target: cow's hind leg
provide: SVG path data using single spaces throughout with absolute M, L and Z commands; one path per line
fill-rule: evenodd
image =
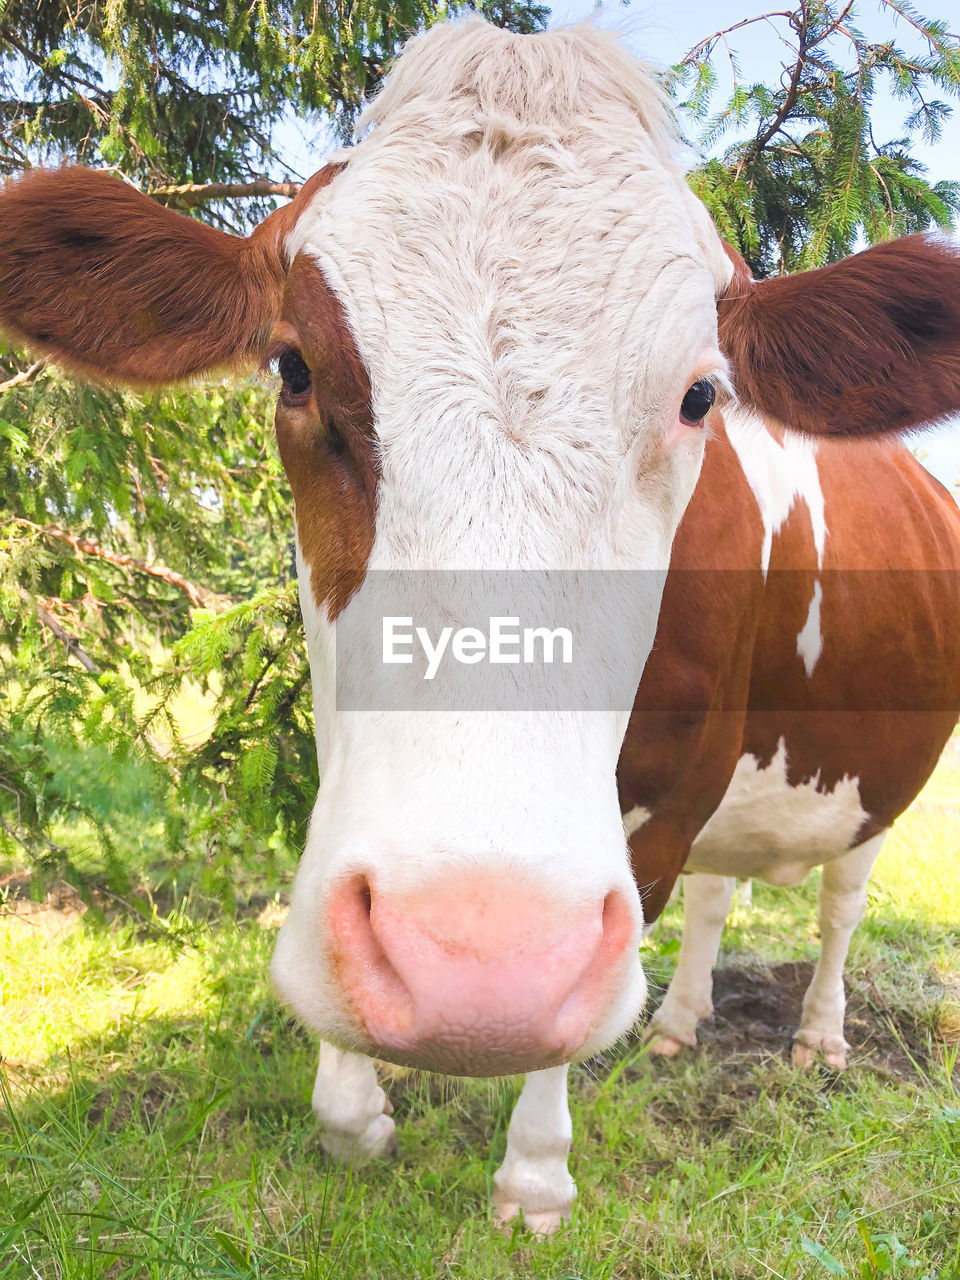
M 677 967 L 663 1002 L 652 1018 L 648 1034 L 652 1053 L 673 1057 L 685 1046 L 696 1047 L 696 1027 L 701 1020 L 712 1016 L 712 972 L 717 956 L 723 928 L 730 909 L 736 881 L 731 877 L 694 873 L 684 876 L 684 926 Z
M 819 922 L 821 938 L 821 951 L 812 980 L 804 998 L 801 1025 L 796 1035 L 792 1054 L 794 1064 L 805 1069 L 811 1067 L 820 1052 L 828 1065 L 841 1069 L 846 1066 L 846 1054 L 849 1047 L 844 1037 L 845 994 L 843 972 L 852 934 L 862 916 L 866 904 L 868 879 L 886 834 L 885 830 L 823 867 L 819 899 Z
M 505 1159 L 494 1175 L 494 1203 L 498 1221 L 504 1225 L 523 1213 L 525 1225 L 536 1234 L 549 1234 L 570 1218 L 576 1187 L 567 1166 L 572 1136 L 572 1126 L 567 1097 L 567 1065 L 528 1074 L 509 1123 Z
M 311 1102 L 322 1127 L 321 1142 L 328 1154 L 345 1163 L 357 1162 L 384 1154 L 394 1146 L 395 1124 L 389 1113 L 393 1109 L 378 1081 L 373 1060 L 362 1055 L 338 1049 L 326 1042 L 321 1042 L 319 1065 Z

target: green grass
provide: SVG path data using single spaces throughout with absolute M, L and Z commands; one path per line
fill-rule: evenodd
M 735 909 L 721 958 L 722 1014 L 697 1053 L 666 1063 L 648 1058 L 635 1041 L 572 1072 L 573 1170 L 581 1191 L 571 1227 L 543 1242 L 495 1231 L 487 1204 L 518 1082 L 455 1081 L 385 1069 L 398 1120 L 399 1153 L 392 1161 L 351 1170 L 330 1165 L 321 1151 L 308 1103 L 316 1059 L 313 1042 L 273 1003 L 266 971 L 280 912 L 274 906 L 218 919 L 191 897 L 135 917 L 109 899 L 81 914 L 67 896 L 58 906 L 8 902 L 0 921 L 0 1088 L 0 1280 L 185 1280 L 189 1277 L 444 1277 L 657 1278 L 850 1277 L 960 1278 L 960 814 L 960 757 L 955 744 L 918 804 L 899 824 L 879 862 L 866 920 L 855 938 L 848 967 L 853 1061 L 847 1073 L 798 1075 L 787 1062 L 788 1022 L 816 953 L 815 878 L 793 892 L 755 885 L 753 907 Z M 680 929 L 675 903 L 644 950 L 655 991 L 669 979 Z

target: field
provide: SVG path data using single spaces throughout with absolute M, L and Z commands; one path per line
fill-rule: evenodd
M 87 908 L 63 888 L 33 903 L 27 878 L 11 870 L 0 907 L 0 1280 L 144 1280 L 410 1277 L 695 1278 L 901 1277 L 908 1280 L 960 1279 L 960 746 L 956 740 L 917 805 L 900 821 L 878 864 L 866 920 L 855 937 L 848 966 L 850 1069 L 799 1074 L 789 1066 L 788 1044 L 816 950 L 815 877 L 796 891 L 754 886 L 752 905 L 736 907 L 725 937 L 717 983 L 717 1018 L 697 1052 L 667 1063 L 652 1059 L 636 1039 L 573 1072 L 574 1170 L 581 1192 L 571 1226 L 546 1242 L 495 1230 L 488 1207 L 492 1173 L 502 1157 L 506 1122 L 520 1082 L 455 1081 L 384 1068 L 398 1118 L 399 1153 L 392 1161 L 351 1170 L 330 1165 L 320 1149 L 310 1109 L 315 1046 L 270 997 L 266 968 L 283 901 L 244 894 L 231 912 L 217 912 L 186 882 L 144 886 L 133 902 L 105 894 Z M 668 981 L 678 943 L 679 908 L 674 902 L 644 949 L 654 994 Z

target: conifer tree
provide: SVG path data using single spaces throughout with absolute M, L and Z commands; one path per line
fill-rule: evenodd
M 207 202 L 205 192 L 171 193 L 170 187 L 231 184 L 254 196 L 258 181 L 266 194 L 284 195 L 292 178 L 275 143 L 276 128 L 284 120 L 295 120 L 308 135 L 331 125 L 347 139 L 365 96 L 375 91 L 385 66 L 410 34 L 458 8 L 430 0 L 362 0 L 347 4 L 316 3 L 312 0 L 265 0 L 253 5 L 229 0 L 77 0 L 7 0 L 0 10 L 0 172 L 15 173 L 27 163 L 58 163 L 62 158 L 115 167 L 143 188 L 173 203 Z M 515 6 L 504 0 L 478 0 L 465 6 L 514 31 L 532 31 L 545 25 L 548 8 L 532 0 Z M 258 220 L 263 207 L 242 205 L 236 212 Z
M 890 22 L 889 39 L 868 40 L 857 25 L 857 3 L 807 0 L 792 9 L 761 14 L 702 38 L 673 69 L 668 85 L 677 99 L 694 147 L 714 157 L 692 170 L 690 184 L 709 209 L 723 236 L 740 249 L 758 276 L 816 266 L 847 256 L 862 239 L 870 243 L 934 226 L 949 229 L 960 207 L 960 183 L 954 180 L 931 183 L 913 152 L 912 141 L 918 135 L 933 144 L 940 141 L 960 88 L 960 42 L 943 21 L 922 17 L 907 0 L 882 0 Z M 745 83 L 735 50 L 736 31 L 760 22 L 774 26 L 785 51 L 780 79 Z M 871 106 L 884 86 L 905 106 L 901 136 L 889 139 L 874 137 Z M 718 60 L 729 65 L 734 83 L 730 96 L 717 104 Z M 909 51 L 897 37 L 904 31 L 911 37 Z

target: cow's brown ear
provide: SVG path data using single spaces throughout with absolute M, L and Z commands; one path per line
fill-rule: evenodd
M 161 385 L 205 371 L 261 358 L 280 307 L 283 279 L 276 222 L 271 218 L 249 238 L 233 237 L 166 208 L 107 173 L 77 168 L 32 171 L 0 191 L 0 327 L 16 339 L 89 377 L 135 386 Z
M 920 427 L 960 411 L 960 249 L 947 241 L 923 235 L 914 235 L 874 247 L 828 267 L 756 282 L 738 272 L 729 293 L 719 304 L 720 343 L 732 366 L 735 385 L 740 401 L 791 428 L 815 435 L 851 436 L 888 433 Z

